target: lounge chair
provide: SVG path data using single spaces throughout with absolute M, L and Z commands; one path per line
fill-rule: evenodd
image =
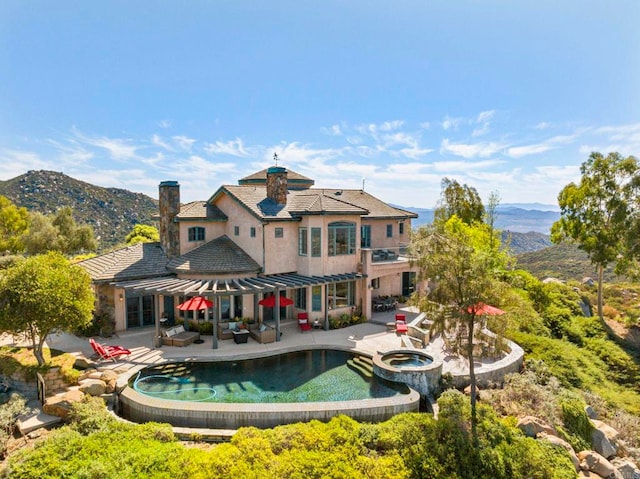
M 408 332 L 408 326 L 406 322 L 406 318 L 405 314 L 397 313 L 395 316 L 395 327 L 396 333 L 401 334 L 409 333 Z
M 313 328 L 312 327 L 309 321 L 308 314 L 309 313 L 303 312 L 297 314 L 298 320 L 298 325 L 301 331 L 302 332 L 309 331 Z
M 130 355 L 131 351 L 121 346 L 113 346 L 103 345 L 97 342 L 91 337 L 89 340 L 91 346 L 94 351 L 101 359 L 106 360 L 110 360 L 116 362 L 119 357 L 122 356 Z

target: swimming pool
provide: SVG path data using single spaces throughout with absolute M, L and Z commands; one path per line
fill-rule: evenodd
M 236 361 L 210 362 L 169 363 L 150 367 L 139 372 L 129 385 L 139 392 L 156 398 L 189 401 L 224 403 L 286 403 L 357 400 L 390 397 L 408 392 L 406 386 L 379 379 L 373 375 L 370 360 L 345 351 L 323 350 L 300 351 L 274 356 Z
M 271 427 L 281 424 L 314 420 L 327 421 L 337 414 L 346 414 L 360 421 L 371 422 L 383 421 L 398 413 L 418 410 L 420 397 L 417 392 L 402 384 L 394 384 L 368 374 L 353 361 L 364 357 L 345 350 L 317 348 L 251 359 L 228 361 L 188 361 L 167 363 L 147 368 L 134 375 L 119 396 L 119 411 L 122 416 L 136 422 L 158 421 L 185 427 L 235 429 L 242 426 Z

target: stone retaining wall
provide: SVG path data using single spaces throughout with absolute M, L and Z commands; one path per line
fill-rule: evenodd
M 0 379 L 12 390 L 23 396 L 28 400 L 37 399 L 37 381 L 34 379 L 28 379 L 18 372 L 9 377 L 2 375 Z M 45 386 L 46 396 L 48 397 L 66 390 L 68 386 L 64 380 L 59 367 L 54 367 L 49 369 L 46 373 L 42 375 L 45 382 Z

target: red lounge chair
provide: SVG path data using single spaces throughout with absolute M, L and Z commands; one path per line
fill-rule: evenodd
M 395 316 L 395 328 L 397 333 L 400 334 L 408 333 L 408 326 L 406 323 L 406 318 L 405 314 L 397 313 Z
M 89 341 L 92 348 L 101 359 L 106 360 L 110 360 L 116 362 L 118 357 L 132 354 L 131 351 L 121 346 L 114 346 L 102 345 L 94 340 L 95 339 L 90 338 Z
M 309 313 L 304 312 L 302 313 L 298 313 L 298 324 L 301 331 L 302 332 L 307 331 L 311 331 L 312 327 L 309 321 L 308 314 Z

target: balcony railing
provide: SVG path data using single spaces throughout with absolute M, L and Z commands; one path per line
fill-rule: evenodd
M 407 249 L 407 245 L 402 245 L 400 246 L 392 247 L 370 248 L 369 250 L 371 254 L 371 260 L 373 263 L 386 262 L 399 261 L 403 261 L 408 259 Z

